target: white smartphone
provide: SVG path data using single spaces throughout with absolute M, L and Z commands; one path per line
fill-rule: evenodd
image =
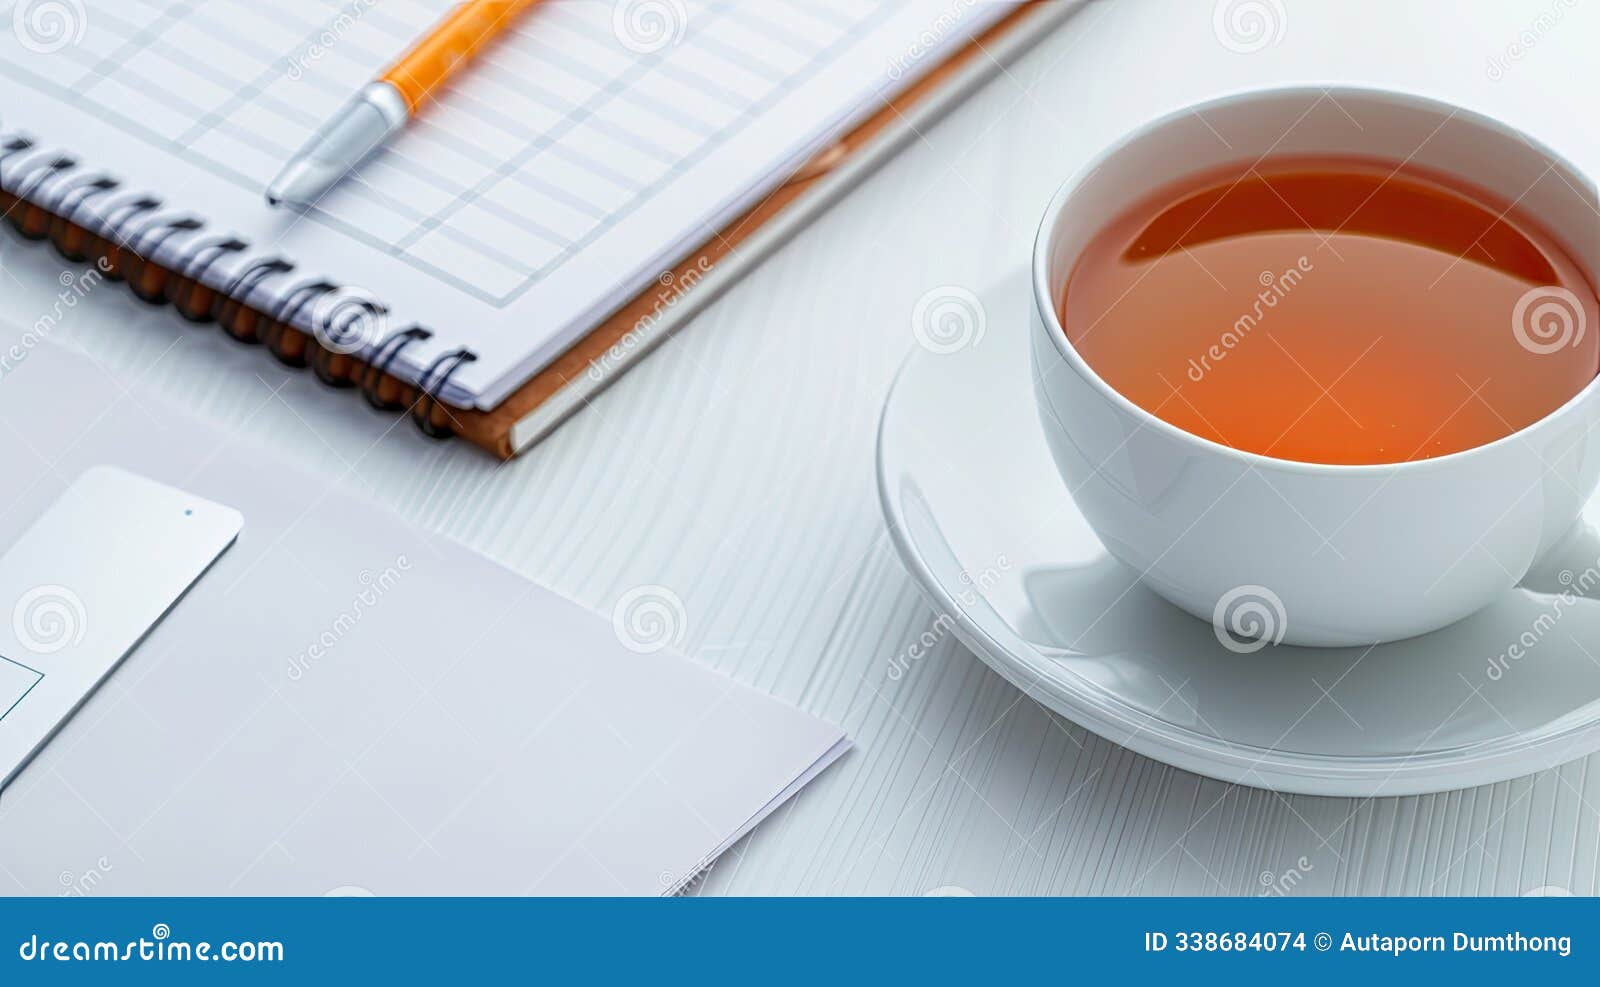
M 97 466 L 82 473 L 0 557 L 0 792 L 5 788 L 117 666 L 235 540 L 244 521 L 237 511 L 114 467 Z

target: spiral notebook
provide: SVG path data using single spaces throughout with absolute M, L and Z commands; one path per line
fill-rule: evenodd
M 661 336 L 894 146 L 1074 6 L 1066 1 L 1028 5 L 974 0 L 773 0 L 759 4 L 678 0 L 551 0 L 538 6 L 385 149 L 304 214 L 267 208 L 261 191 L 274 171 L 334 107 L 440 15 L 440 6 L 408 0 L 283 0 L 266 6 L 241 0 L 82 0 L 33 15 L 23 6 L 0 41 L 0 70 L 7 96 L 0 134 L 0 205 L 26 237 L 49 237 L 66 257 L 97 264 L 141 295 L 312 369 L 331 385 L 358 386 L 377 407 L 408 410 L 428 434 L 460 434 L 504 457 L 530 444 L 650 348 Z

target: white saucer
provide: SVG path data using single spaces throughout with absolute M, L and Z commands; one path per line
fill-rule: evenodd
M 1037 420 L 1027 348 L 1029 293 L 1023 271 L 979 296 L 982 318 L 967 321 L 963 337 L 919 345 L 904 364 L 886 402 L 878 439 L 878 478 L 882 505 L 892 537 L 908 569 L 957 636 L 1000 674 L 1057 713 L 1118 744 L 1184 769 L 1231 782 L 1290 792 L 1347 796 L 1404 795 L 1481 785 L 1545 769 L 1600 749 L 1600 602 L 1517 589 L 1479 614 L 1433 634 L 1368 649 L 1269 647 L 1244 655 L 1223 648 L 1210 625 L 1189 616 L 1138 585 L 1134 572 L 1110 558 L 1078 512 L 1055 468 Z M 1594 586 L 1600 538 L 1589 537 L 1569 571 L 1550 569 L 1543 583 L 1553 592 Z M 1591 532 L 1600 520 L 1600 499 L 1585 511 Z M 1506 657 L 1514 644 L 1525 649 L 1520 659 Z M 918 674 L 913 664 L 895 674 Z

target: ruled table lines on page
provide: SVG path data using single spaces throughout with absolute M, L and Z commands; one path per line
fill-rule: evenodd
M 742 125 L 812 77 L 896 4 L 847 0 L 770 0 L 759 5 L 722 0 L 664 4 L 665 20 L 632 19 L 638 5 L 604 0 L 547 0 L 488 50 L 392 143 L 317 205 L 311 220 L 494 305 L 507 305 L 670 185 L 708 152 L 738 137 Z M 439 7 L 414 0 L 114 0 L 85 0 L 70 44 L 32 43 L 22 30 L 0 40 L 0 64 L 87 101 L 119 128 L 223 177 L 254 197 L 314 128 L 440 16 Z

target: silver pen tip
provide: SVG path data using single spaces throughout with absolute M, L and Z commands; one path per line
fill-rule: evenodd
M 390 83 L 376 82 L 366 86 L 315 133 L 266 188 L 266 200 L 271 205 L 307 206 L 315 202 L 401 127 L 408 118 L 407 103 Z
M 318 167 L 315 162 L 304 157 L 297 157 L 289 162 L 269 185 L 265 193 L 267 202 L 274 207 L 286 205 L 297 207 L 311 204 L 324 193 L 339 176 L 339 170 L 326 167 Z

